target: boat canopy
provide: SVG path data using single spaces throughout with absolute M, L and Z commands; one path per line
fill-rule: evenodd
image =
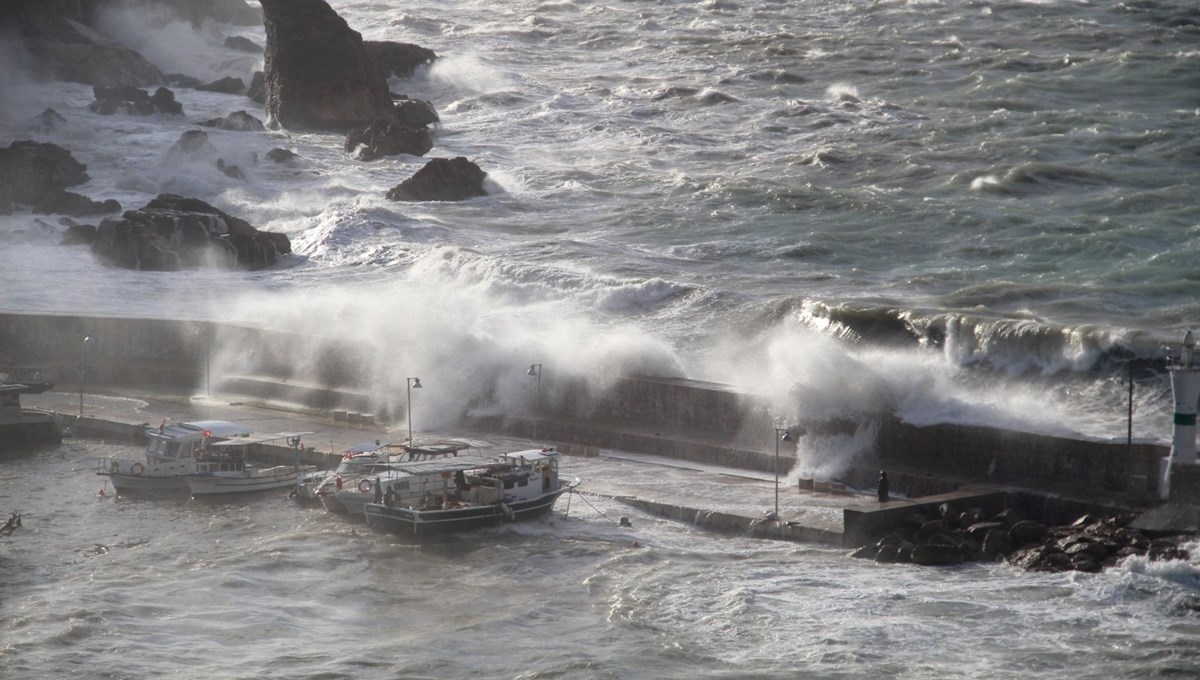
M 300 439 L 304 436 L 315 434 L 312 430 L 303 432 L 275 433 L 247 436 L 208 444 L 210 448 L 232 448 L 247 447 L 254 444 L 260 444 L 272 442 L 280 440 L 294 440 L 298 446 Z
M 147 436 L 174 439 L 182 437 L 193 437 L 199 433 L 209 432 L 212 437 L 219 438 L 242 437 L 250 435 L 252 431 L 234 422 L 215 420 L 203 420 L 165 424 L 158 428 L 147 429 Z
M 512 460 L 518 461 L 525 464 L 535 464 L 539 462 L 559 458 L 561 453 L 551 448 L 544 449 L 533 449 L 507 453 L 502 457 Z

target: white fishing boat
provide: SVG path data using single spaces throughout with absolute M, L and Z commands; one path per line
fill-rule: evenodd
M 165 419 L 158 427 L 146 430 L 147 446 L 143 457 L 131 458 L 103 457 L 98 460 L 97 474 L 107 477 L 118 493 L 184 493 L 189 490 L 184 476 L 195 473 L 198 459 L 207 444 L 247 438 L 252 434 L 250 430 L 239 424 L 227 421 L 209 420 L 169 423 Z
M 317 471 L 301 479 L 293 493 L 293 498 L 302 503 L 321 502 L 327 510 L 335 512 L 344 512 L 345 508 L 334 498 L 334 494 L 343 487 L 345 479 L 359 478 L 382 465 L 386 465 L 401 447 L 382 440 L 374 440 L 353 445 L 343 451 L 337 467 L 332 470 Z
M 302 436 L 311 432 L 269 434 L 217 442 L 206 447 L 206 455 L 197 462 L 195 473 L 183 477 L 193 497 L 252 492 L 293 487 L 306 475 L 317 471 L 316 465 L 301 465 L 300 458 L 303 451 Z M 293 464 L 265 466 L 249 462 L 250 447 L 284 441 L 293 451 Z
M 420 468 L 416 463 L 447 458 L 458 458 L 460 454 L 467 455 L 472 447 L 469 443 L 458 441 L 438 441 L 412 445 L 399 445 L 391 447 L 375 459 L 356 463 L 357 467 L 335 475 L 327 481 L 318 492 L 326 509 L 335 512 L 345 512 L 354 517 L 363 517 L 363 508 L 369 502 L 381 500 L 386 488 L 395 486 L 395 491 L 400 491 L 400 485 L 392 483 L 411 477 L 411 470 Z
M 510 453 L 485 461 L 447 459 L 422 463 L 421 469 L 411 471 L 409 478 L 395 481 L 385 490 L 383 501 L 368 503 L 363 510 L 368 527 L 393 532 L 414 540 L 431 539 L 469 530 L 495 526 L 507 522 L 528 521 L 548 515 L 560 496 L 578 486 L 578 480 L 568 483 L 560 480 L 558 468 L 560 453 L 552 449 L 534 449 Z M 398 492 L 393 488 L 399 485 L 406 485 Z

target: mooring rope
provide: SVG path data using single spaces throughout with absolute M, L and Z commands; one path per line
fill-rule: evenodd
M 619 526 L 620 524 L 610 518 L 592 504 L 586 498 L 583 494 L 578 492 L 574 489 L 571 489 L 571 495 L 579 495 L 583 501 L 587 504 L 602 517 L 611 522 Z

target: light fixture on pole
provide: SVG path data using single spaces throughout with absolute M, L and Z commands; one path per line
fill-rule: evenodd
M 542 368 L 542 363 L 536 363 L 530 365 L 527 375 L 537 377 L 537 383 L 535 395 L 534 416 L 533 439 L 537 440 L 537 430 L 540 413 L 540 387 Z
M 408 412 L 408 428 L 409 432 L 408 437 L 408 442 L 411 447 L 413 443 L 412 428 L 411 390 L 415 388 L 419 390 L 422 386 L 419 377 L 411 377 L 406 378 L 407 388 Z
M 79 418 L 83 418 L 83 396 L 85 380 L 85 350 L 87 345 L 91 344 L 93 340 L 91 336 L 84 336 L 81 341 L 80 352 L 79 375 Z
M 792 441 L 792 438 L 787 428 L 775 428 L 775 490 L 774 517 L 775 521 L 779 519 L 779 441 Z

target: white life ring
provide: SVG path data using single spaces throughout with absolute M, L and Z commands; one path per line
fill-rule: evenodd
M 131 473 L 136 476 L 141 476 L 144 471 L 144 467 L 141 462 L 136 462 L 131 465 L 130 470 Z
M 372 483 L 366 479 L 362 479 L 359 483 L 357 487 L 360 492 L 365 493 L 369 492 L 373 487 Z

